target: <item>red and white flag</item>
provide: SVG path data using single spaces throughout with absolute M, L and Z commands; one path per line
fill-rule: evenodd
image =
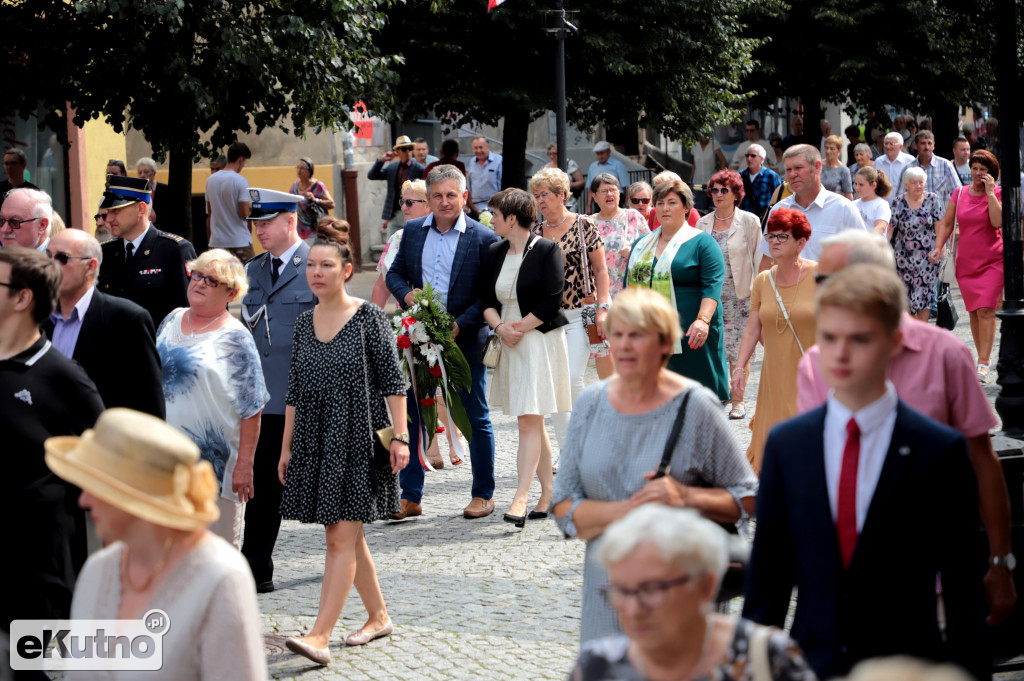
M 505 0 L 488 0 L 488 12 L 497 7 L 505 2 Z

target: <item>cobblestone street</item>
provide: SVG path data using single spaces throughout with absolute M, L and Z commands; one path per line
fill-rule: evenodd
M 354 589 L 332 639 L 332 665 L 322 668 L 284 650 L 283 637 L 307 632 L 316 615 L 324 560 L 324 528 L 285 522 L 275 554 L 277 592 L 259 596 L 272 678 L 333 679 L 460 679 L 519 680 L 564 679 L 577 654 L 583 542 L 563 540 L 552 520 L 531 521 L 520 531 L 500 518 L 511 501 L 516 484 L 515 459 L 517 440 L 515 420 L 492 412 L 496 441 L 496 512 L 481 520 L 463 520 L 462 510 L 470 499 L 469 463 L 426 474 L 422 517 L 396 523 L 374 523 L 365 530 L 396 633 L 359 648 L 346 648 L 343 637 L 363 624 L 366 614 Z M 747 419 L 731 422 L 744 450 L 749 439 L 748 422 L 754 410 L 760 366 L 760 352 L 754 362 L 747 394 Z M 376 275 L 360 274 L 351 284 L 352 293 L 367 296 Z M 957 297 L 962 317 L 956 334 L 971 345 L 966 313 Z M 535 482 L 530 505 L 540 493 Z M 994 399 L 995 387 L 992 382 L 988 391 Z M 587 380 L 597 380 L 592 368 Z

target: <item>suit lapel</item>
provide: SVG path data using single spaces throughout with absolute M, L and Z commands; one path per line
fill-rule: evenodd
M 820 548 L 828 554 L 834 556 L 835 563 L 841 567 L 841 561 L 838 540 L 833 519 L 824 462 L 824 430 L 827 407 L 820 410 L 820 419 L 812 430 L 813 436 L 806 444 L 805 450 L 808 456 L 805 472 L 807 477 L 806 482 L 807 505 L 809 517 L 822 518 L 826 524 L 826 531 L 822 533 L 822 537 L 828 537 L 828 546 Z
M 157 237 L 156 228 L 150 225 L 139 247 L 133 254 L 132 261 L 136 260 L 141 256 L 145 255 L 152 247 L 154 242 Z
M 82 320 L 82 324 L 73 354 L 73 359 L 77 360 L 85 355 L 96 340 L 102 338 L 104 322 L 104 310 L 105 306 L 104 295 L 98 289 L 94 289 L 92 299 Z
M 449 290 L 447 293 L 447 299 L 451 300 L 451 294 L 456 285 L 458 274 L 466 258 L 472 240 L 470 236 L 473 226 L 466 217 L 466 229 L 464 233 L 460 235 L 455 255 L 453 261 L 449 282 Z
M 275 292 L 300 275 L 299 265 L 304 265 L 309 249 L 308 245 L 302 243 L 292 255 L 290 259 L 284 263 L 281 273 L 276 284 L 271 285 L 272 279 L 270 273 L 272 264 L 268 264 L 266 277 L 268 290 Z M 270 258 L 266 258 L 267 262 L 269 263 Z

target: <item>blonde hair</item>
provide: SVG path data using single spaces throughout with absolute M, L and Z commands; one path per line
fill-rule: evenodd
M 564 172 L 557 168 L 542 168 L 529 180 L 529 191 L 535 194 L 538 190 L 545 189 L 556 194 L 562 194 L 568 197 L 570 190 L 570 181 L 568 175 Z
M 659 173 L 652 178 L 652 184 L 655 188 L 660 184 L 667 181 L 682 181 L 682 178 L 675 172 L 666 170 Z
M 843 142 L 841 138 L 837 135 L 832 135 L 826 136 L 824 143 L 825 146 L 831 145 L 835 146 L 840 153 L 842 152 Z
M 427 199 L 427 189 L 425 181 L 421 179 L 416 180 L 406 180 L 401 187 L 401 195 L 403 195 L 407 192 L 411 192 L 425 200 Z
M 629 286 L 614 298 L 607 316 L 606 328 L 610 329 L 619 324 L 640 329 L 658 334 L 660 342 L 674 345 L 681 337 L 681 330 L 678 313 L 667 298 L 649 288 L 638 286 Z M 667 363 L 669 355 L 664 355 L 662 364 Z
M 815 312 L 816 318 L 824 307 L 835 307 L 852 311 L 874 318 L 881 322 L 889 334 L 899 328 L 902 316 L 907 306 L 907 293 L 901 278 L 891 269 L 872 264 L 859 263 L 850 265 L 825 280 L 815 298 Z
M 237 292 L 237 297 L 242 297 L 248 291 L 248 283 L 243 264 L 240 260 L 228 251 L 221 249 L 209 249 L 187 264 L 191 271 L 199 271 L 210 274 L 230 290 Z
M 52 237 L 54 235 L 66 229 L 66 224 L 58 212 L 55 209 L 52 213 L 48 229 L 48 236 Z

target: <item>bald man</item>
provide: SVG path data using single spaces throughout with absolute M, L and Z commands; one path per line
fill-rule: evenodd
M 161 366 L 155 343 L 155 328 L 151 317 L 145 309 L 130 300 L 102 293 L 94 287 L 102 260 L 102 250 L 95 238 L 82 230 L 69 229 L 59 232 L 49 240 L 46 253 L 60 265 L 63 274 L 57 307 L 41 327 L 57 349 L 80 364 L 95 384 L 106 407 L 128 407 L 165 418 L 165 404 L 163 395 Z

